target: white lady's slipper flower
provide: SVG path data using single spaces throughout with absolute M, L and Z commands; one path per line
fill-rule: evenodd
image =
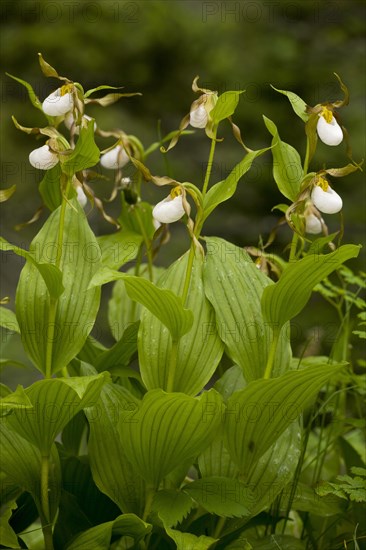
M 32 166 L 38 169 L 44 170 L 48 170 L 54 167 L 59 161 L 58 155 L 50 150 L 49 145 L 44 145 L 32 151 L 29 155 L 29 161 Z
M 79 185 L 76 187 L 77 199 L 81 207 L 84 208 L 86 205 L 88 201 L 87 197 L 82 187 L 82 186 Z
M 60 116 L 64 115 L 73 109 L 73 97 L 71 91 L 73 85 L 67 84 L 52 92 L 43 102 L 42 107 L 43 112 L 48 115 L 53 116 Z
M 315 214 L 311 213 L 305 217 L 305 227 L 306 233 L 313 234 L 318 234 L 322 232 L 322 219 L 319 219 Z
M 191 110 L 190 113 L 190 120 L 189 122 L 192 127 L 199 128 L 205 128 L 207 124 L 208 120 L 208 114 L 204 105 L 202 104 L 197 107 Z
M 321 141 L 327 145 L 332 146 L 337 146 L 342 142 L 343 138 L 343 133 L 341 128 L 335 118 L 331 110 L 324 107 L 319 117 L 317 124 L 317 132 L 319 137 Z
M 161 224 L 166 224 L 176 222 L 184 216 L 185 212 L 183 205 L 183 198 L 181 194 L 172 197 L 170 193 L 170 195 L 158 203 L 153 209 L 152 214 L 154 219 Z
M 112 149 L 101 156 L 100 161 L 101 165 L 108 169 L 114 169 L 121 168 L 129 162 L 129 158 L 125 150 L 121 145 L 118 145 Z
M 70 130 L 73 125 L 75 125 L 75 129 L 74 130 L 75 134 L 78 135 L 80 131 L 80 126 L 75 124 L 76 121 L 71 110 L 70 112 L 66 114 L 64 121 L 65 126 Z M 80 125 L 83 125 L 83 121 L 89 122 L 93 118 L 85 114 L 82 117 L 82 124 Z M 96 130 L 97 126 L 95 122 L 94 123 L 94 131 Z
M 325 178 L 320 178 L 318 183 L 313 189 L 311 194 L 311 198 L 313 203 L 320 212 L 328 214 L 332 214 L 337 213 L 342 209 L 343 203 L 341 198 L 330 186 Z

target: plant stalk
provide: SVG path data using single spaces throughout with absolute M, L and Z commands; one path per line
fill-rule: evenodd
M 48 481 L 49 483 L 49 455 L 41 457 L 41 491 L 42 521 L 42 529 L 44 537 L 45 546 L 45 550 L 53 550 L 52 525 L 50 519 L 49 492 Z

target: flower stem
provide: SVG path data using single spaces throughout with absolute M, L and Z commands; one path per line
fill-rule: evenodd
M 213 134 L 209 156 L 206 172 L 202 190 L 202 194 L 203 198 L 204 198 L 207 191 L 210 177 L 212 169 L 214 153 L 215 153 L 216 141 L 217 130 L 218 126 L 216 125 L 213 129 Z
M 170 357 L 170 363 L 169 367 L 167 384 L 166 389 L 167 392 L 173 392 L 176 371 L 178 352 L 178 341 L 173 339 Z
M 264 379 L 268 379 L 271 378 L 274 362 L 276 352 L 279 340 L 280 329 L 277 327 L 273 329 L 273 337 L 270 348 L 267 363 L 265 370 L 264 377 Z
M 303 176 L 304 178 L 307 174 L 309 165 L 310 145 L 310 142 L 309 137 L 307 137 L 307 141 L 305 157 L 304 161 L 303 172 Z

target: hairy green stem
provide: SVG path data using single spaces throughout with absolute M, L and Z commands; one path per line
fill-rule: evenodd
M 211 146 L 209 156 L 206 172 L 202 190 L 202 197 L 204 198 L 207 191 L 211 173 L 212 169 L 214 153 L 215 153 L 216 141 L 217 130 L 218 126 L 216 125 L 213 129 L 213 137 L 211 142 Z
M 310 141 L 308 136 L 307 139 L 307 143 L 305 156 L 303 170 L 303 176 L 304 178 L 307 174 L 309 165 L 310 145 Z
M 50 301 L 48 319 L 48 325 L 46 351 L 45 378 L 51 378 L 52 374 L 52 365 L 53 345 L 55 333 L 55 324 L 58 300 L 53 297 L 50 297 Z M 62 256 L 63 240 L 67 199 L 66 197 L 68 196 L 72 178 L 68 177 L 65 192 L 62 196 L 62 201 L 61 206 L 57 240 L 56 247 L 55 267 L 60 268 Z
M 148 267 L 149 277 L 150 281 L 153 281 L 153 273 L 152 268 L 153 262 L 151 246 L 151 242 L 147 235 L 139 213 L 138 208 L 135 209 L 136 215 L 136 216 L 143 238 L 146 249 L 146 251 L 148 262 Z
M 176 371 L 178 352 L 178 341 L 174 340 L 173 339 L 170 357 L 170 363 L 169 367 L 167 384 L 166 391 L 169 392 L 173 392 L 174 388 L 175 377 Z

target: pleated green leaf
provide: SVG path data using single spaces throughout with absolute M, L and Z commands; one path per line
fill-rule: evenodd
M 273 175 L 275 181 L 280 191 L 285 197 L 294 202 L 299 194 L 303 177 L 303 170 L 300 156 L 295 148 L 281 140 L 276 126 L 271 120 L 264 116 L 264 121 L 267 128 L 272 135 Z
M 41 452 L 37 447 L 19 435 L 12 427 L 9 422 L 10 416 L 0 420 L 0 437 L 1 441 L 0 464 L 0 470 L 6 473 L 9 480 L 13 482 L 24 491 L 29 492 L 33 497 L 39 513 L 42 514 L 40 483 L 41 485 Z M 59 456 L 55 445 L 51 446 L 50 453 L 49 486 L 51 492 L 49 500 L 50 506 L 50 515 L 51 519 L 56 515 L 60 494 L 60 490 L 61 482 Z
M 22 385 L 18 385 L 15 392 L 11 392 L 5 396 L 0 399 L 0 413 L 1 415 L 5 412 L 18 408 L 18 409 L 29 408 L 33 408 L 33 405 L 26 394 Z
M 250 168 L 255 159 L 270 149 L 271 148 L 266 148 L 259 150 L 250 152 L 235 166 L 226 179 L 217 183 L 210 188 L 204 199 L 204 219 L 206 219 L 217 206 L 223 202 L 231 198 L 235 193 L 239 180 Z
M 68 364 L 82 348 L 86 339 L 94 324 L 99 305 L 100 295 L 100 288 L 88 289 L 89 282 L 100 264 L 100 250 L 93 233 L 90 229 L 83 211 L 75 199 L 65 207 L 65 218 L 60 267 L 62 272 L 62 282 L 65 290 L 59 298 L 51 299 L 43 278 L 35 266 L 27 262 L 21 273 L 16 293 L 16 313 L 25 350 L 38 369 L 45 374 L 49 370 L 53 374 Z M 50 261 L 48 265 L 56 270 L 55 262 L 58 249 L 58 233 L 61 206 L 52 213 L 43 227 L 31 244 L 30 251 L 41 261 Z
M 198 458 L 198 465 L 202 478 L 213 477 L 217 477 L 236 478 L 239 472 L 237 467 L 224 444 L 224 431 L 222 426 L 217 432 L 213 441 L 203 452 Z M 233 392 L 245 388 L 245 382 L 243 376 L 242 370 L 237 364 L 225 371 L 222 377 L 216 381 L 214 388 L 221 394 L 225 403 Z
M 42 197 L 44 203 L 50 211 L 52 211 L 59 207 L 62 201 L 62 196 L 60 187 L 61 169 L 60 163 L 59 163 L 51 169 L 46 171 L 44 176 L 39 185 L 39 191 Z
M 41 452 L 47 455 L 57 435 L 66 425 L 74 415 L 84 408 L 97 401 L 102 387 L 109 378 L 108 373 L 102 373 L 96 376 L 88 376 L 63 379 L 59 378 L 38 381 L 25 390 L 26 395 L 33 407 L 31 408 L 15 409 L 9 417 L 9 426 L 25 439 L 39 448 Z
M 51 263 L 43 262 L 38 261 L 37 255 L 37 251 L 30 250 L 29 252 L 9 243 L 4 239 L 0 237 L 0 249 L 4 251 L 12 251 L 19 256 L 24 258 L 33 266 L 37 269 L 47 287 L 50 296 L 56 299 L 63 293 L 64 289 L 62 282 L 62 273 L 56 266 Z
M 20 332 L 19 326 L 16 317 L 15 313 L 9 309 L 2 306 L 0 306 L 0 326 L 7 329 L 8 330 L 16 332 Z
M 222 401 L 218 393 L 213 390 L 206 392 L 196 399 L 180 393 L 167 394 L 161 390 L 152 390 L 145 394 L 142 403 L 129 422 L 124 422 L 121 426 L 121 436 L 125 451 L 129 459 L 136 467 L 142 477 L 152 486 L 157 488 L 161 480 L 183 462 L 196 457 L 209 445 L 220 425 L 222 416 Z
M 102 263 L 112 269 L 118 270 L 121 267 L 126 263 L 136 258 L 143 240 L 142 235 L 129 230 L 120 230 L 112 234 L 97 237 L 97 241 L 101 249 L 102 255 Z
M 272 339 L 272 331 L 261 315 L 261 296 L 266 287 L 273 285 L 270 279 L 260 272 L 245 251 L 222 239 L 215 237 L 206 238 L 207 248 L 206 263 L 204 273 L 204 288 L 207 297 L 215 309 L 217 329 L 220 337 L 225 344 L 227 353 L 235 363 L 241 367 L 246 381 L 251 381 L 263 376 Z M 282 332 L 276 353 L 274 367 L 274 373 L 279 374 L 288 370 L 291 357 L 291 351 L 287 337 L 287 325 Z
M 2 506 L 2 514 L 0 517 L 0 545 L 5 548 L 16 549 L 20 548 L 16 534 L 9 524 L 9 520 L 12 515 L 12 511 L 16 509 L 17 505 L 15 501 L 12 501 Z
M 191 329 L 193 321 L 193 312 L 183 307 L 181 297 L 170 290 L 160 288 L 155 285 L 146 279 L 112 270 L 107 267 L 102 267 L 94 276 L 90 284 L 90 287 L 98 286 L 112 281 L 120 279 L 124 281 L 128 295 L 133 300 L 140 303 L 162 322 L 169 331 L 173 339 L 177 340 Z
M 62 171 L 70 176 L 71 176 L 77 172 L 91 167 L 98 163 L 100 155 L 100 152 L 94 141 L 94 120 L 87 121 L 87 127 L 81 127 L 80 134 L 75 147 L 70 155 L 67 156 L 65 161 L 62 162 Z
M 216 103 L 214 107 L 210 113 L 210 117 L 215 125 L 219 123 L 219 122 L 232 115 L 235 111 L 239 101 L 239 97 L 245 90 L 236 90 L 234 91 L 229 91 L 225 92 L 219 96 Z
M 251 382 L 247 387 L 234 393 L 228 400 L 225 422 L 226 444 L 233 459 L 243 476 L 248 476 L 260 458 L 280 436 L 289 425 L 296 420 L 304 408 L 312 404 L 318 392 L 326 382 L 337 377 L 344 364 L 324 365 L 320 364 L 303 370 L 291 371 L 277 378 L 266 380 L 262 379 Z
M 123 334 L 121 339 L 113 346 L 109 349 L 99 354 L 95 360 L 94 365 L 98 372 L 108 370 L 111 372 L 117 368 L 128 366 L 132 356 L 137 350 L 137 338 L 139 323 L 137 322 L 128 326 Z
M 219 539 L 216 539 L 202 535 L 198 537 L 196 535 L 189 533 L 185 533 L 166 527 L 166 531 L 169 536 L 173 539 L 176 545 L 176 550 L 207 550 Z
M 142 516 L 145 496 L 145 484 L 137 472 L 133 462 L 128 460 L 125 446 L 122 441 L 120 432 L 124 425 L 135 421 L 135 416 L 139 406 L 139 401 L 123 388 L 116 385 L 106 384 L 102 390 L 98 404 L 94 407 L 87 408 L 85 412 L 90 426 L 90 434 L 88 445 L 90 464 L 94 480 L 98 488 L 116 503 L 123 512 L 132 512 Z
M 250 475 L 241 477 L 244 483 L 253 490 L 252 496 L 252 500 L 249 505 L 251 518 L 255 516 L 270 506 L 280 492 L 292 481 L 300 455 L 301 445 L 301 432 L 298 421 L 291 424 L 278 438 L 253 466 Z
M 146 523 L 134 514 L 124 514 L 117 517 L 114 521 L 106 522 L 91 528 L 79 535 L 67 546 L 66 550 L 109 550 L 111 542 L 112 535 L 119 536 L 127 536 L 131 537 L 137 542 L 150 533 L 151 529 L 151 525 Z
M 190 496 L 186 492 L 170 489 L 168 490 L 160 490 L 155 494 L 152 506 L 152 510 L 158 514 L 165 526 L 173 527 L 182 521 L 188 514 L 194 506 L 194 502 Z
M 283 272 L 279 281 L 275 284 L 268 287 L 264 290 L 261 304 L 264 318 L 272 327 L 277 327 L 281 328 L 286 322 L 294 317 L 304 308 L 310 297 L 312 291 L 315 286 L 339 267 L 346 261 L 359 255 L 360 245 L 343 245 L 332 253 L 326 254 L 314 254 L 308 255 L 295 263 L 289 264 Z
M 249 515 L 249 508 L 253 503 L 253 495 L 252 490 L 236 479 L 214 476 L 215 477 L 202 478 L 184 486 L 183 490 L 189 494 L 196 502 L 210 513 L 223 517 L 240 517 Z
M 180 391 L 190 395 L 196 395 L 211 378 L 222 356 L 223 350 L 223 345 L 217 333 L 213 308 L 205 297 L 202 278 L 203 262 L 201 255 L 197 255 L 194 260 L 189 292 L 186 306 L 193 312 L 194 318 L 191 330 L 181 338 L 178 344 L 176 369 L 173 387 L 175 391 Z M 138 344 L 140 368 L 143 381 L 148 389 L 161 388 L 166 390 L 169 376 L 172 339 L 160 321 L 154 317 L 149 311 L 144 311 L 141 318 Z M 157 284 L 163 288 L 171 289 L 180 295 L 183 290 L 187 266 L 188 252 L 171 265 L 159 280 Z
M 125 285 L 123 281 L 116 281 L 113 287 L 112 296 L 108 304 L 108 318 L 109 326 L 114 337 L 118 342 L 130 324 L 140 320 L 141 313 L 143 308 L 140 304 L 131 300 L 127 293 Z M 153 278 L 153 282 L 157 281 L 160 275 L 164 272 L 163 268 L 153 266 L 152 272 Z M 149 277 L 149 273 L 146 264 L 142 264 L 140 271 L 139 276 L 148 279 Z M 135 268 L 133 267 L 126 271 L 127 274 L 135 275 Z

